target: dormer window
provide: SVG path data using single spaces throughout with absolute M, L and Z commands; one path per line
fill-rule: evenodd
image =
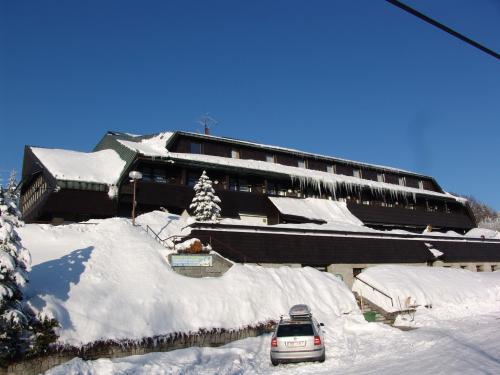
M 335 173 L 334 166 L 335 165 L 327 165 L 327 172 L 330 173 Z
M 306 166 L 306 161 L 303 159 L 299 160 L 298 161 L 298 167 L 300 168 L 304 168 L 305 170 Z
M 273 163 L 275 162 L 275 158 L 274 155 L 268 154 L 266 156 L 266 162 Z
M 361 173 L 360 169 L 354 168 L 353 171 L 353 176 L 357 178 L 361 178 Z
M 385 177 L 383 173 L 377 173 L 377 181 L 380 182 L 385 182 Z
M 231 151 L 231 158 L 239 159 L 240 158 L 240 154 L 239 150 L 233 149 Z
M 419 179 L 418 184 L 419 189 L 423 190 L 424 188 L 424 184 L 422 180 L 420 180 Z
M 197 142 L 191 142 L 190 145 L 190 153 L 195 154 L 201 154 L 201 143 Z
M 406 181 L 405 177 L 401 176 L 402 177 L 399 177 L 398 181 L 400 186 L 404 186 L 406 185 Z

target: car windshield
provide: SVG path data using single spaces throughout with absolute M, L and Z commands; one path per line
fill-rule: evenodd
M 298 336 L 314 336 L 312 324 L 287 324 L 285 325 L 279 325 L 277 333 L 277 337 Z

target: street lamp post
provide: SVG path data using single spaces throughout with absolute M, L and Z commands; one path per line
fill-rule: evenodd
M 132 212 L 132 223 L 135 227 L 135 209 L 137 204 L 136 199 L 136 189 L 137 181 L 141 179 L 142 177 L 142 173 L 134 170 L 129 173 L 129 177 L 132 179 L 129 181 L 133 183 L 133 191 Z

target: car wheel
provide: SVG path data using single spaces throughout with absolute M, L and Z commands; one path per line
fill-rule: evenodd
M 271 359 L 271 362 L 273 366 L 276 366 L 280 363 L 278 361 Z
M 322 363 L 325 361 L 326 357 L 325 353 L 320 357 L 319 362 Z

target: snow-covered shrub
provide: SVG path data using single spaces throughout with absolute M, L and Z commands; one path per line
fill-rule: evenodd
M 212 182 L 207 175 L 204 170 L 198 181 L 194 187 L 195 195 L 189 208 L 193 213 L 197 221 L 216 221 L 220 219 L 220 213 L 221 209 L 218 203 L 221 203 L 220 199 L 215 195 L 215 190 L 213 189 Z
M 49 336 L 55 336 L 53 329 L 57 324 L 55 320 L 47 318 L 41 321 L 22 301 L 23 297 L 22 291 L 28 280 L 27 274 L 30 270 L 31 257 L 29 251 L 22 246 L 20 239 L 15 229 L 24 224 L 19 219 L 19 212 L 9 192 L 0 187 L 0 365 L 4 365 L 15 358 L 31 353 L 42 351 L 44 346 L 42 342 L 46 341 Z

